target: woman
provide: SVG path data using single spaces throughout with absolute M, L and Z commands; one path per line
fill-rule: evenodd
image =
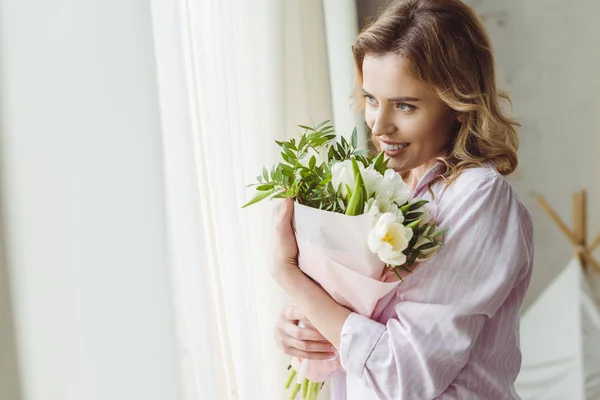
M 371 318 L 359 315 L 338 304 L 299 270 L 296 261 L 298 252 L 291 223 L 293 208 L 291 200 L 284 202 L 277 223 L 278 251 L 272 275 L 297 306 L 285 309 L 276 327 L 277 342 L 287 354 L 312 359 L 330 358 L 337 350 L 343 370 L 333 376 L 334 399 L 392 399 L 396 400 L 455 399 L 519 399 L 513 387 L 520 368 L 519 331 L 519 313 L 531 276 L 533 249 L 531 217 L 504 177 L 516 169 L 518 140 L 514 121 L 503 114 L 498 101 L 508 98 L 496 88 L 493 55 L 489 39 L 474 12 L 458 0 L 407 0 L 394 3 L 369 27 L 361 33 L 353 49 L 357 70 L 357 85 L 362 94 L 366 121 L 372 132 L 374 142 L 390 160 L 388 166 L 400 173 L 416 195 L 431 201 L 431 209 L 442 229 L 448 229 L 444 247 L 434 257 L 420 265 L 394 292 L 380 300 Z M 301 329 L 296 325 L 299 320 L 309 320 L 314 328 Z

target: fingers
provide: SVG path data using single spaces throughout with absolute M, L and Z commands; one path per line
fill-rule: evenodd
M 275 331 L 275 339 L 280 348 L 288 355 L 307 359 L 322 360 L 334 358 L 336 350 L 328 340 L 326 339 L 306 320 L 304 315 L 295 307 L 286 307 L 282 312 L 281 316 L 278 321 Z M 297 325 L 296 322 L 304 322 L 308 326 L 304 328 Z
M 301 328 L 306 328 L 309 330 L 314 330 L 321 337 L 322 337 L 315 328 L 306 317 L 299 309 L 294 306 L 288 306 L 282 310 L 281 317 L 285 320 L 289 321 L 297 325 Z M 317 340 L 325 340 L 324 338 L 322 339 L 314 339 Z
M 295 357 L 298 357 L 303 359 L 318 360 L 326 360 L 334 358 L 337 355 L 334 353 L 321 353 L 309 352 L 303 351 L 293 347 L 284 347 L 283 350 L 285 354 Z
M 296 307 L 294 306 L 288 306 L 282 310 L 281 316 L 285 319 L 291 321 L 298 321 L 303 320 L 307 322 L 308 322 L 305 315 Z
M 302 328 L 297 325 L 287 322 L 289 323 L 282 323 L 279 327 L 281 331 L 284 335 L 296 340 L 303 341 L 310 341 L 327 343 L 330 347 L 331 345 L 327 340 L 320 332 L 313 328 Z M 317 350 L 311 350 L 314 351 L 319 351 Z

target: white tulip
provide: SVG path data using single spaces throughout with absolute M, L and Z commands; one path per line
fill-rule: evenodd
M 347 199 L 347 190 L 346 185 L 351 188 L 355 187 L 354 186 L 354 175 L 351 160 L 345 160 L 345 161 L 336 163 L 331 167 L 332 177 L 331 181 L 333 185 L 334 189 L 338 189 L 341 184 L 341 189 L 340 189 L 343 199 Z
M 407 247 L 413 235 L 413 231 L 405 227 L 395 213 L 384 213 L 379 218 L 373 229 L 370 232 L 368 236 L 368 247 L 374 253 L 385 263 L 394 266 L 403 265 L 406 261 L 406 256 L 402 253 Z
M 378 218 L 384 213 L 391 213 L 396 215 L 399 222 L 401 223 L 404 221 L 404 217 L 398 206 L 394 203 L 384 199 L 372 198 L 368 200 L 365 208 L 365 212 L 377 218 Z
M 367 189 L 368 197 L 375 195 L 379 192 L 384 176 L 379 172 L 375 170 L 374 165 L 369 165 L 366 169 L 362 164 L 359 164 L 361 172 L 365 185 Z
M 391 202 L 395 202 L 400 205 L 404 204 L 410 197 L 410 190 L 407 184 L 403 180 L 401 176 L 392 169 L 387 169 L 377 191 L 376 197 L 380 199 L 384 199 Z

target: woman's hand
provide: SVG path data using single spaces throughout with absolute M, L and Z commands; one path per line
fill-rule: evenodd
M 281 207 L 275 222 L 275 257 L 272 268 L 272 275 L 277 281 L 281 274 L 291 270 L 298 270 L 298 248 L 292 224 L 294 209 L 294 203 L 292 199 L 283 199 L 281 202 Z
M 303 314 L 295 306 L 289 306 L 283 310 L 275 328 L 275 339 L 278 345 L 286 354 L 304 359 L 321 360 L 332 359 L 335 355 L 335 348 L 311 325 Z M 298 322 L 302 322 L 306 327 L 302 328 L 298 326 Z

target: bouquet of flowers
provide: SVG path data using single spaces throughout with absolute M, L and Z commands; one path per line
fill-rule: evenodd
M 314 127 L 299 126 L 305 131 L 299 138 L 277 143 L 282 149 L 283 162 L 273 166 L 269 172 L 265 167 L 255 183 L 256 195 L 244 207 L 254 204 L 267 198 L 291 198 L 295 199 L 293 223 L 299 250 L 299 268 L 325 290 L 339 303 L 360 314 L 370 317 L 378 301 L 395 288 L 415 268 L 416 264 L 434 255 L 442 245 L 443 232 L 438 229 L 427 208 L 427 201 L 412 198 L 408 187 L 399 174 L 388 168 L 383 153 L 368 155 L 363 151 L 358 150 L 356 129 L 348 142 L 343 136 L 338 143 L 332 126 L 326 121 Z M 316 399 L 328 376 L 340 367 L 338 359 L 319 361 L 294 358 L 288 368 L 290 372 L 285 388 L 291 388 L 291 400 L 301 394 L 303 399 Z

